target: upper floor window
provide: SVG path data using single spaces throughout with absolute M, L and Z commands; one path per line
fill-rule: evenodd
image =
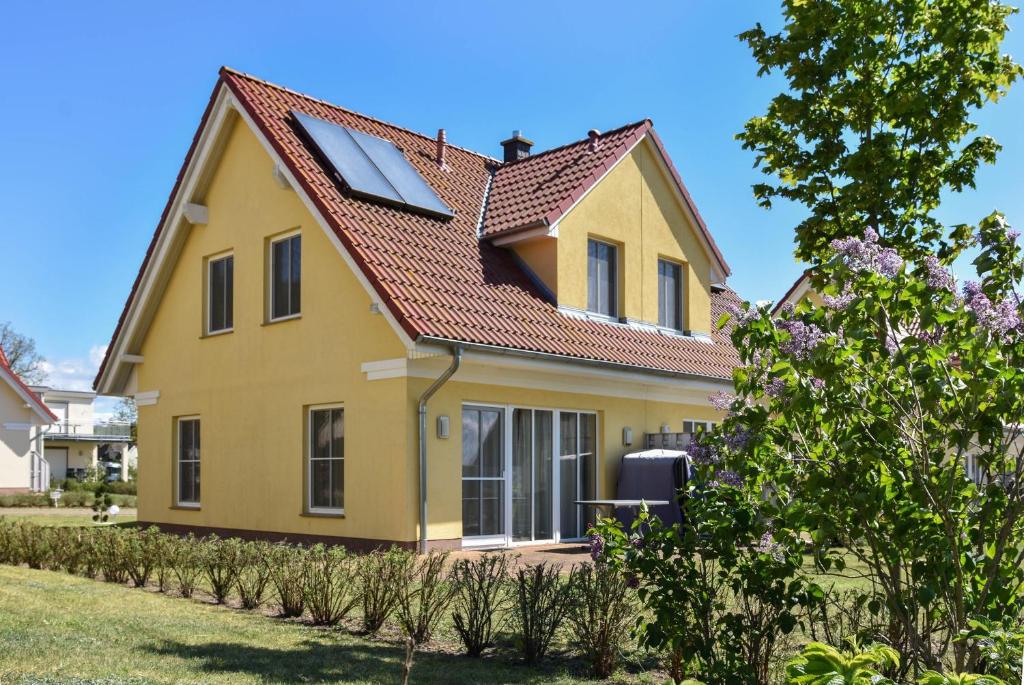
M 618 316 L 617 291 L 617 248 L 613 245 L 590 238 L 588 242 L 588 310 L 603 315 L 614 317 Z
M 683 331 L 682 302 L 683 298 L 682 285 L 682 268 L 680 264 L 665 260 L 659 258 L 658 265 L 658 278 L 659 326 L 679 331 Z
M 271 242 L 270 247 L 270 321 L 297 316 L 301 311 L 301 235 L 296 234 Z
M 233 255 L 212 259 L 208 263 L 208 320 L 207 333 L 227 332 L 233 328 Z
M 309 450 L 308 455 L 309 511 L 316 512 L 340 513 L 344 511 L 344 417 L 343 410 L 340 406 L 311 408 L 309 415 Z
M 195 417 L 178 419 L 177 454 L 177 504 L 187 506 L 198 506 L 200 502 L 200 419 Z

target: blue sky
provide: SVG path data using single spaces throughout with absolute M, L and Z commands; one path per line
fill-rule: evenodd
M 584 137 L 589 128 L 607 129 L 649 116 L 653 121 L 735 274 L 729 283 L 747 299 L 776 299 L 801 271 L 792 258 L 792 228 L 801 216 L 796 208 L 759 209 L 749 187 L 760 178 L 733 136 L 781 87 L 777 79 L 757 79 L 755 63 L 735 35 L 761 21 L 768 29 L 780 25 L 777 3 L 766 0 L 692 0 L 635 4 L 592 2 L 375 2 L 67 3 L 13 3 L 5 9 L 6 38 L 0 44 L 0 151 L 0 317 L 34 338 L 52 366 L 51 381 L 62 386 L 87 387 L 107 343 L 222 63 L 354 109 L 427 133 L 446 127 L 450 142 L 497 156 L 500 142 L 516 127 L 543 149 Z M 997 167 L 981 171 L 978 190 L 949 200 L 941 211 L 944 220 L 972 222 L 998 207 L 1019 225 L 1024 222 L 1024 85 L 977 119 L 1005 147 Z M 1022 58 L 1021 17 L 1014 17 L 1006 50 Z

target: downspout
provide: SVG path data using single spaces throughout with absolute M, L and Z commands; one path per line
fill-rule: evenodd
M 462 360 L 463 350 L 461 345 L 453 345 L 452 350 L 452 361 L 450 365 L 426 390 L 419 398 L 418 407 L 418 419 L 419 423 L 418 434 L 420 511 L 419 516 L 420 527 L 419 544 L 419 553 L 426 553 L 427 543 L 427 401 L 459 370 Z

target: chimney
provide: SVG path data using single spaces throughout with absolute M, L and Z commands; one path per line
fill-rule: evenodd
M 520 130 L 513 130 L 512 137 L 501 142 L 504 152 L 504 162 L 507 163 L 519 160 L 529 156 L 533 142 L 523 137 Z
M 589 152 L 595 152 L 598 147 L 598 139 L 600 135 L 600 131 L 596 129 L 592 129 L 588 131 L 589 145 Z
M 444 128 L 438 129 L 436 145 L 436 164 L 443 169 L 445 168 L 446 133 Z

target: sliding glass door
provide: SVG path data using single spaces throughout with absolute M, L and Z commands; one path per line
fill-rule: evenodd
M 505 536 L 504 495 L 504 410 L 486 407 L 464 407 L 462 414 L 462 489 L 463 511 L 463 538 Z
M 585 535 L 589 508 L 577 505 L 576 500 L 596 498 L 597 492 L 597 416 L 593 413 L 505 406 L 465 405 L 462 411 L 462 475 L 463 535 L 467 545 L 498 546 L 532 542 L 577 539 Z
M 593 522 L 584 519 L 594 509 L 576 504 L 579 500 L 596 499 L 597 493 L 596 414 L 575 412 L 559 412 L 560 538 L 564 540 L 584 537 L 588 525 Z
M 512 414 L 512 541 L 519 542 L 554 539 L 552 520 L 553 438 L 553 411 L 515 408 Z

